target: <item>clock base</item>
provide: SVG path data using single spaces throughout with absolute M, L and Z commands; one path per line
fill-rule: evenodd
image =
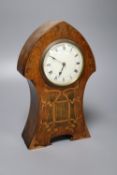
M 43 141 L 42 143 L 38 143 L 35 138 L 34 138 L 30 144 L 28 144 L 24 136 L 24 134 L 22 134 L 23 139 L 28 149 L 39 149 L 44 147 L 47 146 L 51 145 L 53 142 L 54 141 L 56 141 L 58 137 L 56 137 L 52 139 L 50 138 L 46 139 L 45 143 L 43 145 Z M 65 137 L 72 141 L 82 139 L 91 137 L 90 136 L 90 135 L 88 131 L 88 130 L 82 133 L 82 135 L 80 134 L 75 134 L 71 136 L 68 135 L 68 137 Z M 65 136 L 67 136 L 66 134 Z
M 90 134 L 86 126 L 85 122 L 79 121 L 79 125 L 80 125 L 84 126 L 82 128 L 77 127 L 74 131 L 73 133 L 68 132 L 64 132 L 64 130 L 61 130 L 63 131 L 56 133 L 53 137 L 53 135 L 51 132 L 50 134 L 46 133 L 35 133 L 32 139 L 31 138 L 28 132 L 28 130 L 25 130 L 25 127 L 23 132 L 22 135 L 23 139 L 28 149 L 39 149 L 52 144 L 54 140 L 55 142 L 57 139 L 58 138 L 62 136 L 67 136 L 67 138 L 71 140 L 71 141 L 76 140 L 87 138 L 91 137 L 90 136 Z

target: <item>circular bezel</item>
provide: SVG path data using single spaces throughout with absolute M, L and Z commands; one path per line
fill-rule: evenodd
M 57 40 L 53 42 L 50 44 L 49 45 L 44 51 L 43 55 L 42 56 L 41 63 L 41 67 L 42 75 L 44 79 L 45 81 L 46 79 L 46 82 L 55 86 L 60 87 L 64 87 L 69 86 L 75 83 L 80 77 L 83 71 L 84 65 L 84 57 L 82 52 L 80 46 L 78 46 L 78 44 L 73 41 L 66 39 L 61 39 Z M 62 84 L 58 84 L 53 82 L 49 79 L 48 78 L 45 73 L 44 70 L 44 60 L 47 53 L 54 45 L 61 43 L 66 43 L 64 42 L 69 43 L 75 46 L 79 51 L 82 57 L 82 68 L 79 75 L 78 76 L 76 80 L 72 82 L 67 84 L 63 84 L 62 86 Z

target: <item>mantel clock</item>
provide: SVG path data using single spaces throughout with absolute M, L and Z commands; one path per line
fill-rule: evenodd
M 95 70 L 95 64 L 94 57 L 90 48 L 87 42 L 80 32 L 72 26 L 66 22 L 62 21 L 55 22 L 49 22 L 43 25 L 36 30 L 29 38 L 26 42 L 21 52 L 19 57 L 17 69 L 23 76 L 27 78 L 29 84 L 31 96 L 31 101 L 29 113 L 27 121 L 22 135 L 25 142 L 28 148 L 31 149 L 42 146 L 50 145 L 52 139 L 61 136 L 68 135 L 72 140 L 79 139 L 89 137 L 90 135 L 88 130 L 84 119 L 83 106 L 83 95 L 85 86 L 87 81 L 89 77 Z

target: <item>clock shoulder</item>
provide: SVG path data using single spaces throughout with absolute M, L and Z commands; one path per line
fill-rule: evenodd
M 27 61 L 29 58 L 30 52 L 31 50 L 34 46 L 37 41 L 51 29 L 59 23 L 62 21 L 49 21 L 51 22 L 47 22 L 38 27 L 29 37 L 26 41 L 20 53 L 17 65 L 17 69 L 23 76 L 25 73 L 25 68 Z

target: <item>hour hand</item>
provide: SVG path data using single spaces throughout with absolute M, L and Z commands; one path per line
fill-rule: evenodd
M 67 64 L 63 62 L 62 65 L 61 71 L 59 72 L 59 76 L 62 74 L 63 70 L 66 65 Z
M 62 73 L 63 72 L 59 72 L 59 77 Z

